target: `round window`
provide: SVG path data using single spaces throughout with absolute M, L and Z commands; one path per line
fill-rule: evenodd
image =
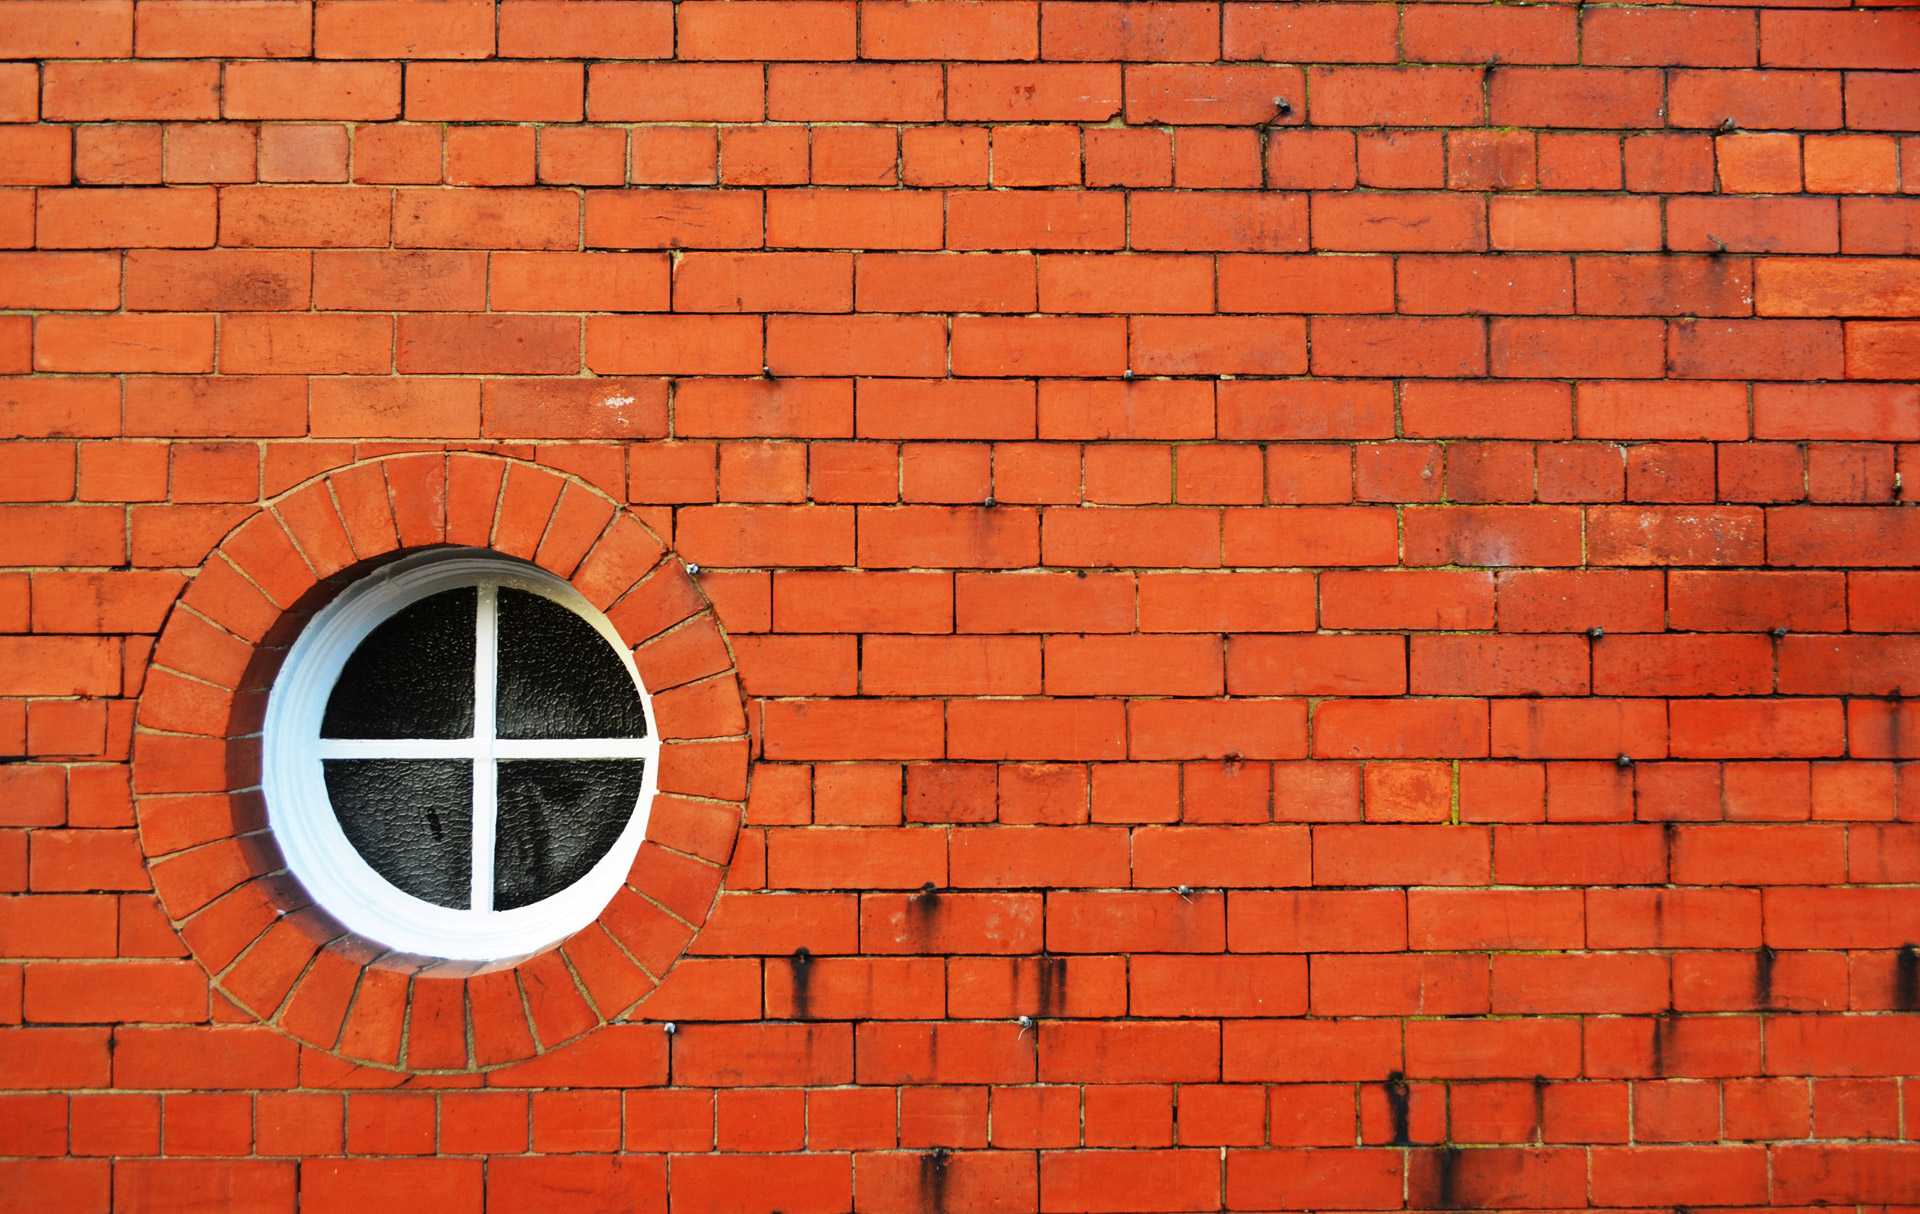
M 402 952 L 462 961 L 508 961 L 553 945 L 596 918 L 621 885 L 643 838 L 655 780 L 657 744 L 648 701 L 629 652 L 609 622 L 566 582 L 532 565 L 481 550 L 453 548 L 398 561 L 354 584 L 314 617 L 293 646 L 271 690 L 264 730 L 264 785 L 270 824 L 290 868 L 318 905 L 360 936 Z

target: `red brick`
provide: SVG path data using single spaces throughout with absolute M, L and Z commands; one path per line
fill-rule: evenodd
M 1397 695 L 1406 693 L 1404 642 L 1396 637 L 1343 636 L 1273 637 L 1233 637 L 1228 648 L 1228 689 L 1235 694 L 1300 695 Z
M 1288 66 L 1130 66 L 1126 72 L 1126 121 L 1135 124 L 1249 125 L 1257 123 L 1300 122 L 1305 78 L 1300 69 Z M 1287 100 L 1287 111 L 1282 114 L 1278 102 Z
M 596 122 L 759 121 L 765 113 L 764 75 L 761 69 L 725 64 L 633 63 L 595 63 L 588 76 L 587 118 Z
M 1543 133 L 1536 138 L 1538 184 L 1551 189 L 1593 189 L 1616 190 L 1621 187 L 1623 176 L 1622 144 L 1618 137 L 1604 134 L 1569 134 Z
M 1221 1163 L 1217 1152 L 1198 1150 L 1166 1150 L 1117 1152 L 1079 1151 L 1048 1152 L 1041 1157 L 1040 1192 L 1044 1208 L 1074 1209 L 1094 1214 L 1108 1214 L 1131 1209 L 1143 1201 L 1168 1210 L 1197 1210 L 1214 1208 L 1219 1199 Z
M 1359 251 L 1392 250 L 1443 252 L 1485 249 L 1487 242 L 1486 210 L 1480 199 L 1447 194 L 1406 194 L 1356 195 L 1317 194 L 1312 202 L 1315 249 Z
M 498 53 L 504 57 L 573 57 L 662 58 L 672 53 L 672 9 L 652 0 L 621 4 L 614 8 L 588 8 L 579 0 L 509 0 L 498 7 Z
M 943 89 L 938 65 L 832 64 L 775 64 L 767 69 L 767 117 L 776 120 L 808 119 L 839 122 L 903 122 L 936 120 L 940 115 Z
M 1614 127 L 1635 128 L 1658 126 L 1662 108 L 1662 75 L 1659 71 L 1606 68 L 1501 68 L 1490 74 L 1490 118 L 1494 123 L 1577 128 Z
M 1048 3 L 1041 5 L 1041 51 L 1047 60 L 1133 60 L 1204 61 L 1216 58 L 1219 47 L 1218 30 L 1206 11 L 1195 12 L 1176 4 L 1160 3 L 1131 7 L 1110 3 L 1083 5 Z
M 1064 629 L 1079 632 L 1131 631 L 1134 619 L 1133 576 L 1121 574 L 1092 574 L 1081 579 L 1070 574 L 1010 574 L 962 573 L 955 578 L 956 624 L 962 632 L 1050 632 Z
M 1532 63 L 1572 63 L 1576 61 L 1576 15 L 1551 9 L 1521 10 L 1456 10 L 1436 5 L 1416 7 L 1406 14 L 1402 38 L 1408 58 L 1426 62 L 1478 63 L 1490 61 Z
M 1817 1194 L 1831 1190 L 1861 1195 L 1863 1200 L 1878 1200 L 1882 1194 L 1899 1201 L 1901 1191 L 1914 1182 L 1916 1155 L 1911 1146 L 1887 1144 L 1810 1144 L 1779 1147 L 1774 1154 L 1773 1175 L 1774 1190 L 1787 1200 L 1818 1200 Z
M 375 121 L 396 119 L 401 115 L 402 71 L 398 63 L 239 62 L 230 65 L 223 81 L 223 114 L 230 119 L 319 120 Z
M 949 73 L 947 116 L 952 121 L 1105 121 L 1120 110 L 1121 72 L 1118 65 L 1059 66 L 1027 65 L 969 64 L 955 66 Z
M 598 1158 L 576 1156 L 564 1158 L 524 1158 L 500 1160 L 492 1165 L 488 1178 L 489 1201 L 495 1193 L 503 1204 L 527 1205 L 560 1198 L 585 1210 L 617 1209 L 621 1203 L 642 1202 L 652 1205 L 666 1204 L 667 1182 L 665 1163 L 656 1157 Z
M 1414 1077 L 1501 1078 L 1531 1074 L 1564 1079 L 1578 1071 L 1580 1046 L 1579 1024 L 1568 1019 L 1543 1019 L 1488 1021 L 1420 1021 L 1411 1023 L 1407 1043 L 1407 1074 Z
M 0 46 L 10 58 L 95 58 L 131 55 L 134 30 L 132 4 L 127 0 L 90 0 L 78 4 L 63 0 L 30 0 L 7 14 L 8 19 L 0 25 Z
M 1597 64 L 1643 66 L 1667 64 L 1740 67 L 1754 64 L 1757 45 L 1754 26 L 1737 13 L 1709 8 L 1674 10 L 1635 7 L 1583 13 L 1582 31 L 1585 62 Z
M 930 9 L 890 0 L 862 12 L 861 56 L 871 59 L 908 59 L 1001 60 L 1033 58 L 1038 48 L 1038 31 L 1033 20 L 1035 5 L 982 5 L 951 1 Z
M 1297 380 L 1222 383 L 1219 398 L 1219 433 L 1223 439 L 1329 439 L 1391 437 L 1392 433 L 1392 395 L 1386 384 L 1363 382 L 1324 384 Z
M 766 714 L 767 745 L 769 757 L 792 758 L 937 758 L 943 755 L 943 717 L 938 702 L 916 702 L 839 704 L 829 701 L 782 702 Z M 961 753 L 962 748 L 954 750 L 955 757 L 976 757 Z
M 219 116 L 217 68 L 210 62 L 173 63 L 109 62 L 101 63 L 51 63 L 43 70 L 42 115 L 48 119 L 79 120 L 174 120 L 211 119 Z
M 228 1209 L 264 1212 L 284 1208 L 295 1201 L 295 1168 L 291 1162 L 204 1160 L 150 1160 L 124 1162 L 115 1170 L 116 1205 L 127 1210 L 161 1209 L 201 1201 L 214 1201 Z
M 1311 630 L 1315 618 L 1312 582 L 1301 574 L 1203 574 L 1169 573 L 1144 576 L 1139 584 L 1140 627 L 1163 632 L 1289 632 Z
M 1503 883 L 1522 885 L 1553 885 L 1584 882 L 1595 884 L 1643 884 L 1664 882 L 1667 872 L 1666 850 L 1659 826 L 1569 825 L 1538 826 L 1525 825 L 1494 827 L 1495 870 Z
M 1339 1079 L 1378 1080 L 1399 1069 L 1401 1057 L 1398 1035 L 1383 1021 L 1355 1019 L 1228 1021 L 1223 1026 L 1223 1074 L 1228 1081 L 1267 1080 L 1289 1081 Z
M 1408 256 L 1399 259 L 1399 302 L 1402 310 L 1417 313 L 1563 313 L 1572 311 L 1572 280 L 1570 264 L 1559 258 L 1503 258 L 1427 256 Z
M 1223 192 L 1206 195 L 1149 192 L 1135 195 L 1132 201 L 1131 246 L 1137 249 L 1196 251 L 1221 250 L 1240 252 L 1301 252 L 1307 247 L 1308 209 L 1303 195 Z
M 551 190 L 472 190 L 452 192 L 401 189 L 396 192 L 393 221 L 393 243 L 397 246 L 443 248 L 575 249 L 581 236 L 578 204 L 571 192 Z
M 1492 970 L 1493 1012 L 1544 1014 L 1599 1010 L 1629 1012 L 1654 1012 L 1668 1007 L 1669 975 L 1665 957 L 1632 953 L 1597 953 L 1544 956 L 1495 956 Z
M 1489 863 L 1488 837 L 1480 828 L 1456 826 L 1398 825 L 1324 825 L 1315 827 L 1315 884 L 1400 884 L 1469 885 L 1486 883 Z M 1383 855 L 1381 848 L 1394 849 Z
M 761 322 L 757 317 L 703 316 L 627 316 L 590 318 L 586 328 L 586 363 L 589 369 L 604 374 L 751 374 L 764 366 Z
M 819 60 L 853 58 L 855 29 L 853 6 L 831 0 L 786 0 L 752 21 L 715 3 L 699 3 L 678 13 L 679 54 L 685 59 L 788 59 Z
M 38 190 L 39 219 L 36 243 L 42 248 L 207 247 L 215 243 L 215 193 L 209 189 L 175 189 L 157 190 L 91 190 L 84 194 L 55 190 Z
M 1597 507 L 1589 512 L 1589 551 L 1593 564 L 1618 565 L 1738 565 L 1759 563 L 1761 521 L 1758 509 L 1737 507 L 1648 507 Z
M 1849 112 L 1849 125 L 1859 129 L 1907 131 L 1913 129 L 1914 123 L 1907 112 L 1904 92 L 1905 78 L 1901 74 L 1890 72 L 1848 72 L 1845 78 L 1845 102 Z
M 1231 893 L 1228 902 L 1228 947 L 1237 952 L 1381 952 L 1402 949 L 1407 941 L 1404 894 L 1386 891 L 1326 892 L 1287 892 L 1259 891 Z
M 870 253 L 856 256 L 855 297 L 860 310 L 889 311 L 926 311 L 1013 312 L 1035 309 L 1035 258 L 1018 254 L 979 254 L 971 255 Z
M 0 170 L 0 184 L 65 186 L 72 181 L 72 139 L 68 128 L 53 126 L 0 126 L 0 149 L 7 157 L 6 167 Z
M 161 0 L 136 10 L 136 30 L 141 57 L 195 57 L 209 56 L 244 58 L 303 57 L 311 51 L 310 9 L 305 4 L 258 0 L 244 0 L 239 4 L 212 3 L 208 0 Z
M 469 121 L 579 121 L 583 113 L 584 75 L 578 64 L 450 64 L 409 65 L 406 117 L 414 121 L 456 120 Z
M 1013 887 L 1035 885 L 1099 886 L 1125 884 L 1127 869 L 1124 831 L 1106 827 L 1061 828 L 1031 827 L 1014 829 L 1005 827 L 993 830 L 959 830 L 954 835 L 951 865 L 956 886 Z
M 995 184 L 1010 186 L 1077 185 L 1081 180 L 1081 131 L 1069 125 L 1035 125 L 996 127 L 993 133 L 993 146 L 996 158 L 992 175 Z M 871 139 L 874 167 L 880 176 L 890 178 L 892 166 L 892 143 Z M 825 162 L 816 171 L 816 180 L 823 180 L 833 166 Z M 823 147 L 832 148 L 837 144 L 822 144 L 820 137 L 815 135 L 816 158 Z M 884 153 L 885 164 L 879 164 Z
M 1766 1155 L 1762 1148 L 1730 1146 L 1646 1146 L 1638 1147 L 1595 1147 L 1592 1153 L 1592 1189 L 1596 1200 L 1658 1203 L 1709 1200 L 1755 1200 L 1767 1192 Z
M 1048 641 L 1046 692 L 1052 696 L 1154 694 L 1177 695 L 1218 695 L 1223 689 L 1221 648 L 1217 640 L 1206 637 L 1166 636 L 1080 638 L 1058 637 Z
M 396 368 L 403 374 L 438 373 L 569 374 L 578 370 L 579 326 L 573 318 L 545 317 L 498 317 L 479 315 L 450 314 L 435 316 L 401 318 L 396 341 Z
M 1314 4 L 1233 4 L 1226 7 L 1224 15 L 1225 56 L 1232 59 L 1252 58 L 1294 62 L 1395 62 L 1398 58 L 1398 15 L 1382 7 L 1330 10 Z
M 1092 186 L 1164 186 L 1172 184 L 1173 166 L 1171 143 L 1166 132 L 1119 129 L 1087 132 L 1085 139 L 1085 181 Z
M 480 407 L 479 383 L 473 380 L 374 378 L 329 378 L 315 382 L 312 391 L 312 434 L 333 437 L 361 434 L 385 437 L 420 437 L 430 434 L 479 435 Z

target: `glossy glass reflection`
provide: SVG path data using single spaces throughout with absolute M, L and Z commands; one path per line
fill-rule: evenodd
M 500 762 L 497 769 L 497 829 L 494 905 L 498 911 L 529 905 L 563 890 L 584 876 L 613 846 L 633 814 L 642 786 L 645 762 L 638 760 L 516 760 Z
M 337 820 L 357 853 L 388 882 L 412 896 L 440 906 L 467 910 L 472 898 L 472 762 L 465 759 L 332 759 L 323 761 L 327 791 Z
M 397 612 L 372 631 L 349 658 L 329 696 L 320 736 L 341 739 L 454 739 L 471 737 L 474 726 L 474 673 L 477 591 L 469 586 L 432 595 Z
M 566 608 L 539 595 L 503 587 L 499 591 L 497 736 L 508 739 L 639 737 L 647 735 L 644 709 L 626 666 L 606 639 L 588 622 Z

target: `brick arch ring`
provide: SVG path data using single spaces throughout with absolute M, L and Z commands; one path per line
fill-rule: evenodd
M 189 950 L 235 1007 L 309 1045 L 360 1063 L 417 1070 L 483 1070 L 535 1057 L 611 1023 L 636 1017 L 712 911 L 738 838 L 750 774 L 746 714 L 729 647 L 708 600 L 664 542 L 623 506 L 582 480 L 522 461 L 474 453 L 397 454 L 331 470 L 271 500 L 227 535 L 203 563 L 158 637 L 139 706 L 132 764 L 140 840 L 160 903 Z M 488 549 L 531 561 L 566 580 L 609 618 L 633 656 L 653 703 L 661 743 L 657 792 L 642 845 L 624 883 L 598 918 L 554 948 L 508 966 L 488 968 L 397 954 L 354 936 L 316 906 L 291 876 L 269 831 L 261 788 L 261 730 L 268 690 L 290 645 L 312 614 L 367 571 L 403 555 L 447 544 Z

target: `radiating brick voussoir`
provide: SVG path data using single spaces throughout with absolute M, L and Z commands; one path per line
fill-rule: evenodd
M 749 762 L 745 708 L 726 639 L 699 584 L 648 526 L 587 481 L 519 461 L 478 454 L 406 453 L 350 464 L 295 485 L 239 524 L 208 557 L 157 640 L 160 669 L 145 687 L 133 749 L 140 836 L 156 892 L 184 943 L 234 1005 L 303 1042 L 362 1064 L 441 1072 L 509 1065 L 579 1039 L 640 1004 L 687 946 L 712 909 L 740 826 Z M 599 919 L 555 949 L 483 972 L 392 952 L 353 937 L 311 902 L 288 875 L 252 789 L 260 784 L 259 726 L 268 685 L 288 642 L 316 606 L 344 586 L 348 571 L 447 542 L 494 547 L 572 579 L 594 607 L 609 609 L 652 694 L 662 749 L 658 816 L 622 890 Z

